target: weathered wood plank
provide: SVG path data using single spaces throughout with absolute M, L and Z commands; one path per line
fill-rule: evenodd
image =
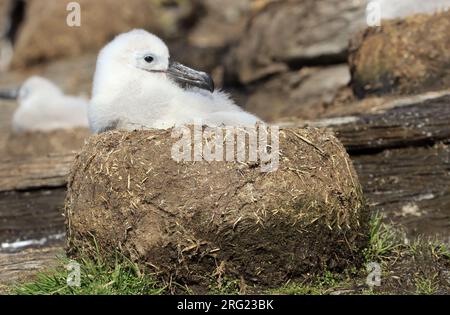
M 299 124 L 317 127 L 325 127 L 333 129 L 338 137 L 350 153 L 363 153 L 367 151 L 373 151 L 394 148 L 412 146 L 420 146 L 450 140 L 450 95 L 445 95 L 440 97 L 426 99 L 414 102 L 417 98 L 412 98 L 411 103 L 399 101 L 387 104 L 376 111 L 353 116 L 339 117 Z
M 0 156 L 0 242 L 1 246 L 0 251 L 9 250 L 11 245 L 18 241 L 27 241 L 31 240 L 48 244 L 61 244 L 63 239 L 53 240 L 48 238 L 65 232 L 64 224 L 63 211 L 67 180 L 70 169 L 76 154 L 66 150 L 67 153 L 32 156 L 24 158 L 7 155 Z
M 433 143 L 450 139 L 450 96 L 446 96 L 440 98 L 429 100 L 425 103 L 414 104 L 410 105 L 391 108 L 381 113 L 363 115 L 356 121 L 352 123 L 342 125 L 336 128 L 336 134 L 350 152 L 355 152 L 367 150 L 414 146 Z
M 28 281 L 38 272 L 56 265 L 58 261 L 58 257 L 62 257 L 64 255 L 64 251 L 62 247 L 50 247 L 50 248 L 26 250 L 22 252 L 10 254 L 0 253 L 0 293 L 4 292 L 8 289 L 8 285 L 15 284 L 19 282 Z
M 444 145 L 437 145 L 432 147 L 406 148 L 387 150 L 377 154 L 352 156 L 353 160 L 367 199 L 374 209 L 382 212 L 388 219 L 401 224 L 406 228 L 409 236 L 420 234 L 431 236 L 437 234 L 446 240 L 450 235 L 450 146 Z
M 41 239 L 48 236 L 62 233 L 65 231 L 64 224 L 63 209 L 66 190 L 63 186 L 62 188 L 37 190 L 25 192 L 9 191 L 11 192 L 0 192 L 0 243 L 13 242 L 20 240 Z
M 25 190 L 53 187 L 62 187 L 66 185 L 67 179 L 71 166 L 76 154 L 74 153 L 65 153 L 67 154 L 52 155 L 40 157 L 36 157 L 22 160 L 4 160 L 0 162 L 0 191 Z

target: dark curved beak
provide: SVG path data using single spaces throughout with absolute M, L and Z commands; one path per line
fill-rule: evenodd
M 184 88 L 195 87 L 213 92 L 214 92 L 215 88 L 214 82 L 210 75 L 204 72 L 194 70 L 181 64 L 177 62 L 171 62 L 167 71 L 167 75 L 173 80 Z
M 18 89 L 4 90 L 0 90 L 0 99 L 12 100 L 16 100 L 18 97 L 19 96 L 19 92 L 20 88 L 16 88 Z

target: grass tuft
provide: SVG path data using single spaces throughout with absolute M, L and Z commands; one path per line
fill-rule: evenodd
M 12 294 L 28 295 L 151 295 L 162 294 L 166 292 L 166 287 L 161 285 L 150 276 L 140 272 L 138 267 L 132 262 L 122 257 L 117 257 L 114 267 L 110 267 L 100 259 L 94 260 L 84 258 L 79 261 L 80 265 L 81 285 L 80 287 L 69 286 L 67 281 L 69 274 L 69 270 L 65 267 L 74 262 L 67 259 L 62 259 L 58 267 L 37 274 L 36 279 L 32 282 L 27 283 L 14 287 L 11 291 Z
M 416 294 L 421 295 L 432 295 L 436 293 L 438 285 L 436 284 L 437 274 L 432 277 L 427 277 L 419 276 L 415 278 L 415 280 Z
M 366 262 L 381 261 L 388 261 L 393 259 L 394 254 L 404 246 L 402 242 L 400 232 L 392 227 L 382 222 L 382 215 L 378 214 L 374 214 L 371 219 L 370 224 L 369 246 L 364 253 Z

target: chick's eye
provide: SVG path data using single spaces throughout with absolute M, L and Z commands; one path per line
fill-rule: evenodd
M 154 60 L 155 59 L 151 56 L 145 56 L 144 58 L 145 62 L 150 63 L 152 63 Z

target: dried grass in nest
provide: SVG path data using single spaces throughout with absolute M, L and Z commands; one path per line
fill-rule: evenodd
M 361 249 L 366 246 L 368 213 L 364 205 L 361 187 L 349 157 L 340 142 L 328 131 L 316 129 L 281 129 L 280 135 L 279 169 L 271 173 L 262 173 L 257 162 L 176 162 L 171 157 L 171 147 L 178 140 L 171 137 L 171 130 L 159 130 L 132 132 L 115 131 L 92 137 L 76 160 L 72 170 L 66 204 L 66 216 L 69 254 L 76 256 L 80 249 L 98 249 L 105 257 L 118 250 L 143 266 L 167 279 L 177 279 L 189 283 L 200 283 L 221 269 L 220 276 L 226 275 L 269 286 L 276 285 L 306 273 L 330 269 L 341 269 L 361 262 Z M 204 141 L 213 141 L 215 136 L 210 134 Z

